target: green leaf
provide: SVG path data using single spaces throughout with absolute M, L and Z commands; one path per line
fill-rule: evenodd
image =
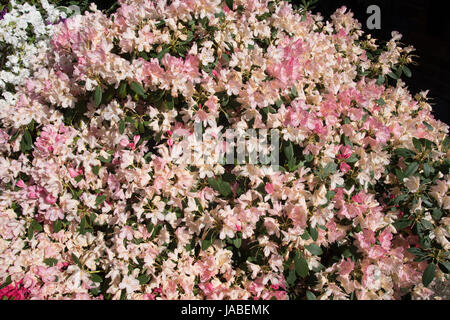
M 40 232 L 43 230 L 42 226 L 37 222 L 34 220 L 33 219 L 28 230 L 28 238 L 30 241 L 33 236 L 35 231 Z
M 98 106 L 101 104 L 102 98 L 102 91 L 101 86 L 97 86 L 97 87 L 94 94 L 94 101 L 97 107 Z
M 124 99 L 126 97 L 127 93 L 127 84 L 126 82 L 122 82 L 119 87 L 119 91 L 118 94 L 119 98 Z
M 130 85 L 131 88 L 135 93 L 144 98 L 146 97 L 145 91 L 141 84 L 137 82 L 132 82 Z
M 86 220 L 86 216 L 83 216 L 80 222 L 80 225 L 79 230 L 80 234 L 84 235 L 86 233 L 86 229 L 85 231 L 87 221 Z
M 101 195 L 97 196 L 96 200 L 95 204 L 96 202 L 96 206 L 98 206 L 102 204 L 106 199 L 106 195 Z
M 144 134 L 145 130 L 145 129 L 144 125 L 142 121 L 139 121 L 138 124 L 138 129 L 140 134 Z
M 423 228 L 427 230 L 431 230 L 435 228 L 434 227 L 432 223 L 427 220 L 423 219 L 422 218 L 419 222 Z
M 380 85 L 384 84 L 386 80 L 384 76 L 382 75 L 380 75 L 377 80 L 376 84 L 379 85 Z
M 99 174 L 100 166 L 92 166 L 92 172 L 96 175 L 98 175 Z
M 225 2 L 227 6 L 230 10 L 233 10 L 233 2 L 235 1 L 231 0 L 225 0 Z
M 102 156 L 99 156 L 98 159 L 99 160 L 103 163 L 111 163 L 112 161 L 112 157 L 113 159 L 112 155 L 107 159 Z
M 26 129 L 23 134 L 22 139 L 20 143 L 20 148 L 22 152 L 22 153 L 26 153 L 28 150 L 32 150 L 32 138 L 30 133 L 28 129 Z
M 91 280 L 94 282 L 101 283 L 103 281 L 102 277 L 101 277 L 97 274 L 94 273 L 90 275 Z
M 298 252 L 297 253 L 294 259 L 295 268 L 296 272 L 300 277 L 305 278 L 308 274 L 309 272 L 309 268 L 306 260 L 303 255 Z
M 25 140 L 25 141 L 27 144 L 27 146 L 31 146 L 32 144 L 32 138 L 30 133 L 28 129 L 26 129 L 23 136 Z
M 234 239 L 233 240 L 233 244 L 238 250 L 241 247 L 242 243 L 242 238 L 236 238 Z
M 170 51 L 170 47 L 166 44 L 164 44 L 161 51 L 156 55 L 156 57 L 161 63 L 161 60 L 166 54 L 167 53 Z
M 220 178 L 214 179 L 216 178 L 208 178 L 208 182 L 211 187 L 215 190 L 221 193 L 224 197 L 228 197 L 232 192 L 232 190 L 230 185 L 228 182 L 224 181 Z
M 222 56 L 226 62 L 228 62 L 232 59 L 231 58 L 228 54 L 223 53 L 225 54 L 222 54 Z
M 424 171 L 425 177 L 429 177 L 432 172 L 434 171 L 433 167 L 431 167 L 428 163 L 424 163 L 423 165 L 423 169 Z
M 164 104 L 167 110 L 173 110 L 174 106 L 174 101 L 172 97 L 170 97 L 170 98 L 164 101 Z
M 430 124 L 425 121 L 422 123 L 431 131 L 433 131 L 433 128 Z
M 12 283 L 10 274 L 5 280 L 5 282 L 4 283 L 0 285 L 0 289 L 2 289 Z
M 58 262 L 58 260 L 54 258 L 46 258 L 48 259 L 44 259 L 44 263 L 48 266 L 51 267 L 55 266 Z
M 311 254 L 319 256 L 320 255 L 324 252 L 322 250 L 318 245 L 314 244 L 314 243 L 304 247 L 311 253 Z
M 402 65 L 402 69 L 405 75 L 409 78 L 411 78 L 412 74 L 411 70 L 410 69 L 410 68 L 405 65 L 403 67 Z
M 348 136 L 344 136 L 344 144 L 353 148 L 353 144 L 349 138 Z
M 349 158 L 344 161 L 348 164 L 356 163 L 358 160 L 359 162 L 359 160 L 356 154 L 352 154 Z
M 144 285 L 148 283 L 149 282 L 151 277 L 148 275 L 144 274 L 137 277 L 138 282 L 139 280 L 140 285 Z
M 428 287 L 429 285 L 433 280 L 434 279 L 436 270 L 435 269 L 435 265 L 434 263 L 430 263 L 425 270 L 422 277 L 422 282 L 425 287 Z
M 407 219 L 401 219 L 392 224 L 398 231 L 406 228 L 411 225 L 411 221 Z
M 317 300 L 315 294 L 308 290 L 306 292 L 306 296 L 307 300 Z
M 58 233 L 62 228 L 63 226 L 61 220 L 57 219 L 59 220 L 54 221 L 53 225 L 53 229 L 54 233 Z
M 213 241 L 210 239 L 204 239 L 202 242 L 202 250 L 207 250 L 211 245 Z
M 416 150 L 420 152 L 421 151 L 423 146 L 421 140 L 416 138 L 413 138 L 413 144 Z
M 439 263 L 439 268 L 445 273 L 449 273 L 450 271 L 450 262 L 447 262 L 443 261 Z
M 126 124 L 124 120 L 120 120 L 119 123 L 119 133 L 122 134 L 123 134 L 125 130 L 125 126 Z
M 432 216 L 434 220 L 439 221 L 443 214 L 441 210 L 436 208 L 434 210 L 433 208 Z
M 417 154 L 413 151 L 405 148 L 394 149 L 394 153 L 405 158 L 410 158 L 415 156 Z
M 225 181 L 220 181 L 219 190 L 221 194 L 225 197 L 228 197 L 232 192 L 232 191 L 231 187 L 229 183 Z
M 400 78 L 394 73 L 392 72 L 388 74 L 388 76 L 395 80 L 397 80 Z
M 296 87 L 294 85 L 291 90 L 291 93 L 294 98 L 298 97 L 298 92 Z
M 408 200 L 410 196 L 407 194 L 402 194 L 398 196 L 397 196 L 394 201 L 394 204 L 400 204 L 400 203 L 405 201 Z
M 284 148 L 284 153 L 286 157 L 288 160 L 293 159 L 294 153 L 293 149 L 293 145 L 292 142 L 288 142 L 290 143 Z
M 323 176 L 326 177 L 333 173 L 335 173 L 337 169 L 337 164 L 333 162 L 331 162 L 327 164 L 323 170 Z
M 298 168 L 300 164 L 296 164 L 297 161 L 295 157 L 290 159 L 289 158 L 288 164 L 289 172 L 293 172 L 294 171 Z
M 289 274 L 287 278 L 286 279 L 287 283 L 289 286 L 293 286 L 294 285 L 297 278 L 296 275 L 296 270 L 292 269 L 289 272 Z
M 382 98 L 375 100 L 376 103 L 382 106 L 386 104 L 385 100 Z
M 151 233 L 154 227 L 154 226 L 151 222 L 150 220 L 147 224 L 147 227 L 146 225 L 148 233 Z
M 407 249 L 410 253 L 415 255 L 416 256 L 420 257 L 426 255 L 426 252 L 422 250 L 424 249 L 418 248 L 416 248 L 412 247 L 414 248 L 409 248 Z
M 404 173 L 404 176 L 407 178 L 411 176 L 417 171 L 419 167 L 419 163 L 415 162 L 412 162 L 407 168 Z
M 301 237 L 303 240 L 307 240 L 310 239 L 311 236 L 310 235 L 308 231 L 306 230 L 304 230 L 304 232 L 301 236 Z
M 159 20 L 157 24 L 156 22 L 155 26 L 158 28 L 164 26 L 165 26 L 166 22 L 165 24 L 165 20 Z
M 318 239 L 318 232 L 317 228 L 313 228 L 311 227 L 309 228 L 309 232 L 310 234 L 312 239 L 315 241 Z
M 277 107 L 278 108 L 280 108 L 284 103 L 285 102 L 281 99 L 280 99 L 276 101 L 275 104 Z
M 20 143 L 20 149 L 22 153 L 26 153 L 28 149 L 28 147 L 27 146 L 24 138 L 23 137 Z
M 78 257 L 73 253 L 72 252 L 71 256 L 73 260 L 77 265 L 80 269 L 82 269 L 82 265 Z

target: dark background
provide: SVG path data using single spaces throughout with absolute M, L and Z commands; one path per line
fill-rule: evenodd
M 402 77 L 413 94 L 425 90 L 430 90 L 428 95 L 436 118 L 450 125 L 450 9 L 444 4 L 448 1 L 424 0 L 319 0 L 312 12 L 320 12 L 327 20 L 334 11 L 344 5 L 352 11 L 363 26 L 364 30 L 378 39 L 387 40 L 391 39 L 391 32 L 395 30 L 400 32 L 403 36 L 401 42 L 407 45 L 412 45 L 416 50 L 415 65 L 410 66 L 413 74 L 412 78 Z M 367 7 L 371 5 L 378 5 L 381 10 L 381 30 L 367 30 L 366 21 L 370 15 L 366 13 Z M 293 3 L 301 3 L 294 0 Z
M 414 46 L 418 56 L 415 60 L 418 64 L 410 66 L 413 73 L 412 78 L 403 77 L 409 88 L 413 94 L 425 90 L 430 90 L 429 95 L 435 116 L 450 125 L 450 11 L 445 4 L 448 1 L 424 0 L 319 0 L 312 11 L 319 12 L 327 19 L 337 9 L 344 5 L 352 11 L 363 26 L 365 31 L 372 34 L 374 38 L 388 41 L 391 37 L 391 32 L 395 30 L 403 34 L 402 43 Z M 378 5 L 381 9 L 381 30 L 368 30 L 365 25 L 369 16 L 366 12 L 369 5 Z M 95 1 L 100 9 L 109 9 L 115 1 Z M 291 0 L 292 3 L 300 4 L 301 0 Z

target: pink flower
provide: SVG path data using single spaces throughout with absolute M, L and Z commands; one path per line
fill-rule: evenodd
M 387 250 L 389 250 L 391 245 L 391 240 L 393 239 L 393 235 L 392 234 L 388 228 L 386 228 L 383 232 L 379 234 L 378 239 L 381 245 L 381 247 Z
M 353 152 L 350 147 L 346 145 L 347 146 L 341 146 L 340 151 L 341 153 L 336 157 L 341 160 L 342 159 L 349 159 Z
M 71 168 L 68 168 L 69 175 L 73 178 L 74 178 L 80 175 L 79 171 L 75 170 L 76 169 L 69 167 Z
M 150 300 L 155 300 L 156 299 L 156 295 L 152 294 L 146 294 L 146 298 Z
M 21 187 L 19 188 L 24 188 L 25 186 L 25 182 L 24 184 L 23 179 L 22 181 L 21 179 L 17 181 L 16 186 Z
M 159 288 L 155 288 L 153 291 L 156 293 L 161 293 L 162 291 L 161 287 L 157 287 Z
M 374 246 L 368 249 L 368 257 L 372 259 L 378 259 L 382 257 L 386 254 L 386 250 L 382 248 L 382 247 L 378 245 L 374 245 Z
M 52 208 L 47 209 L 44 214 L 45 218 L 46 219 L 50 221 L 55 221 L 59 219 L 64 219 L 64 215 L 63 211 L 59 208 L 55 207 L 50 207 Z
M 123 147 L 126 147 L 129 143 L 128 139 L 123 139 L 120 141 L 120 145 Z
M 268 194 L 272 194 L 274 192 L 274 188 L 273 184 L 269 183 L 268 182 L 265 186 L 265 190 Z
M 55 198 L 52 194 L 48 194 L 45 199 L 46 202 L 50 204 L 55 204 L 56 202 L 56 196 Z
M 239 185 L 236 180 L 231 186 L 232 191 L 235 196 L 237 191 L 238 189 Z
M 340 165 L 340 171 L 344 173 L 344 174 L 348 172 L 351 168 L 347 163 L 343 162 Z
M 38 197 L 35 191 L 29 191 L 27 195 L 29 199 L 37 199 Z
M 9 300 L 25 300 L 29 299 L 30 294 L 30 290 L 24 287 L 24 284 L 22 279 L 21 281 L 17 282 L 13 285 L 14 284 L 10 284 L 1 289 L 0 290 L 0 299 L 4 299 L 5 298 Z
M 352 197 L 352 200 L 357 203 L 360 204 L 362 204 L 363 203 L 365 199 L 365 195 L 363 191 L 360 191 L 359 193 Z
M 354 267 L 354 262 L 348 258 L 345 260 L 344 258 L 338 266 L 340 270 L 339 273 L 342 277 L 343 276 L 350 274 L 353 271 Z
M 355 237 L 359 243 L 359 246 L 363 249 L 369 249 L 372 245 L 376 243 L 375 234 L 372 230 L 365 229 L 360 233 L 356 234 Z

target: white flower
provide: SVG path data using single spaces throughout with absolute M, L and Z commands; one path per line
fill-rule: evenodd
M 122 289 L 126 289 L 127 294 L 130 294 L 139 289 L 140 285 L 139 281 L 132 276 L 128 276 L 128 275 L 124 277 L 119 285 L 119 288 Z
M 404 179 L 405 186 L 408 188 L 411 193 L 413 193 L 417 192 L 420 186 L 420 178 L 418 177 L 412 176 L 412 177 Z

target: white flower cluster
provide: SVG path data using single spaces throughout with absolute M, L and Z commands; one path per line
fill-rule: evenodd
M 27 4 L 18 4 L 13 0 L 10 2 L 12 9 L 6 13 L 0 21 L 0 48 L 5 51 L 8 47 L 8 55 L 4 57 L 4 65 L 0 73 L 0 91 L 3 91 L 3 98 L 8 99 L 8 94 L 5 89 L 8 83 L 15 87 L 23 84 L 25 79 L 29 78 L 42 64 L 44 54 L 49 46 L 49 42 L 54 30 L 54 23 L 59 22 L 60 18 L 66 18 L 66 14 L 53 6 L 46 0 L 41 0 L 41 5 L 45 12 L 44 16 L 35 6 Z

